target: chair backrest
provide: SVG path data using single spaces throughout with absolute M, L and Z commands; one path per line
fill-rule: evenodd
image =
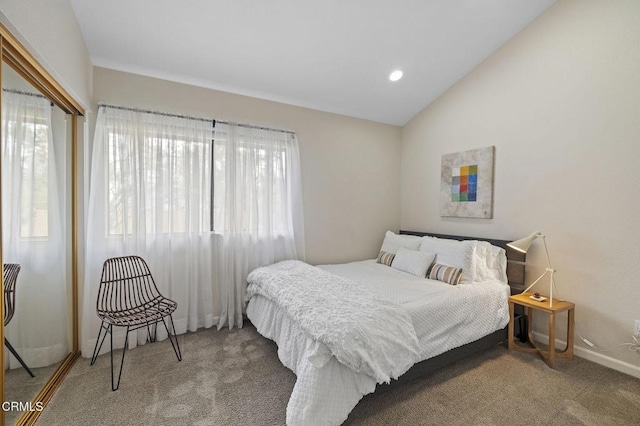
M 17 278 L 21 268 L 20 264 L 7 263 L 3 265 L 4 295 L 5 310 L 4 313 L 4 325 L 6 326 L 11 320 L 15 311 L 15 293 Z
M 146 303 L 162 296 L 159 292 L 146 262 L 140 256 L 127 256 L 107 259 L 104 263 L 97 301 L 97 312 L 121 312 L 142 306 Z

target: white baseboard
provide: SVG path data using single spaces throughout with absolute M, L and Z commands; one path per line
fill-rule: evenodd
M 640 379 L 640 365 L 635 365 L 615 359 L 611 357 L 587 348 L 578 345 L 574 345 L 574 354 L 579 357 L 586 359 L 593 362 L 615 370 Z M 547 335 L 534 331 L 533 333 L 535 340 L 548 345 L 549 338 Z M 566 342 L 558 339 L 556 339 L 556 348 L 562 348 L 566 347 Z M 639 362 L 640 364 L 640 354 L 638 354 Z

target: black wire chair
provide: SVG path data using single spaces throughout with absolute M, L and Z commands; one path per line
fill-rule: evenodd
M 17 278 L 21 268 L 19 264 L 8 263 L 3 265 L 4 295 L 4 302 L 5 306 L 4 317 L 4 326 L 6 327 L 14 316 L 15 310 L 15 303 Z M 5 336 L 4 340 L 4 344 L 32 378 L 35 376 L 10 343 Z
M 127 349 L 129 332 L 146 327 L 149 341 L 155 342 L 158 322 L 162 322 L 167 332 L 168 336 L 178 360 L 182 361 L 182 357 L 172 316 L 177 307 L 176 302 L 162 296 L 159 292 L 146 262 L 140 256 L 127 256 L 107 259 L 104 264 L 97 300 L 97 315 L 102 321 L 90 365 L 94 364 L 107 334 L 110 334 L 111 352 L 111 382 L 113 392 L 119 388 L 125 354 Z M 126 334 L 117 384 L 114 377 L 113 352 L 113 326 L 126 328 Z M 165 317 L 169 317 L 171 325 L 171 332 L 167 324 Z M 154 331 L 150 332 L 153 325 Z

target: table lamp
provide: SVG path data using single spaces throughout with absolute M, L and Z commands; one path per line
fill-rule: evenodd
M 526 237 L 507 244 L 507 246 L 519 252 L 526 254 L 529 248 L 537 238 L 542 238 L 544 245 L 547 262 L 547 266 L 544 273 L 539 277 L 526 289 L 521 293 L 524 293 L 528 291 L 544 277 L 548 274 L 550 274 L 550 292 L 549 290 L 550 307 L 553 307 L 553 291 L 555 287 L 555 282 L 554 277 L 555 269 L 552 268 L 546 242 L 545 235 L 537 231 Z

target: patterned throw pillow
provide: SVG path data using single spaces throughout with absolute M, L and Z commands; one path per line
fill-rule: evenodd
M 395 257 L 395 254 L 386 252 L 381 250 L 376 260 L 377 263 L 380 263 L 388 266 L 392 266 L 391 265 Z
M 430 270 L 428 278 L 441 281 L 452 285 L 456 285 L 460 282 L 462 275 L 463 271 L 462 269 L 444 265 L 440 264 L 434 264 Z

